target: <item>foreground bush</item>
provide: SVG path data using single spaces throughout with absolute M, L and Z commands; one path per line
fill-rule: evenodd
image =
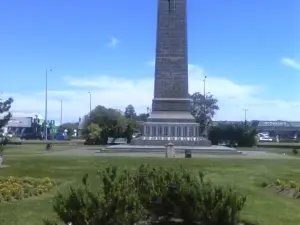
M 132 225 L 143 221 L 149 224 L 173 224 L 175 220 L 177 224 L 186 224 L 191 225 L 195 224 L 210 225 L 234 225 L 238 224 L 239 218 L 239 213 L 242 209 L 247 198 L 230 189 L 217 186 L 204 179 L 203 174 L 193 175 L 188 171 L 182 168 L 174 170 L 173 169 L 153 168 L 146 165 L 141 165 L 137 171 L 133 171 L 123 170 L 117 173 L 117 167 L 109 167 L 99 173 L 102 185 L 99 188 L 99 192 L 92 191 L 87 182 L 87 174 L 83 179 L 83 187 L 71 187 L 68 193 L 64 194 L 60 193 L 54 198 L 54 203 L 53 207 L 56 214 L 64 224 L 81 225 L 111 224 Z M 57 223 L 46 220 L 44 223 L 48 225 Z
M 3 201 L 10 201 L 16 199 L 20 199 L 27 198 L 31 196 L 37 196 L 50 191 L 55 185 L 55 181 L 50 179 L 50 178 L 39 179 L 29 178 L 28 177 L 22 178 L 13 177 L 9 177 L 7 178 L 1 178 L 0 181 L 0 202 Z

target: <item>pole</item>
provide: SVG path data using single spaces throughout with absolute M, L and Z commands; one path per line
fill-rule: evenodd
M 203 95 L 206 100 L 206 78 L 208 77 L 205 76 L 203 81 L 204 89 Z
M 47 116 L 48 106 L 48 70 L 46 70 L 45 79 L 45 119 L 44 123 L 45 129 L 44 127 L 45 131 L 45 140 L 49 139 L 48 138 L 47 129 L 47 118 L 48 114 Z M 53 71 L 50 68 L 49 72 Z
M 45 140 L 47 140 L 47 107 L 48 107 L 47 105 L 48 101 L 47 103 L 48 99 L 48 72 L 46 69 L 45 84 L 45 119 L 44 123 L 45 129 L 44 127 L 45 131 L 44 129 L 45 135 Z
M 62 125 L 62 121 L 63 109 L 63 105 L 62 104 L 63 104 L 61 99 L 61 105 L 60 119 L 60 127 Z
M 245 125 L 246 127 L 247 119 L 247 113 L 248 109 L 243 109 L 244 113 L 244 117 Z
M 206 78 L 207 78 L 205 75 L 203 82 L 204 87 L 203 88 L 204 105 L 204 133 L 206 129 L 206 122 L 207 118 L 206 111 L 206 103 L 207 105 L 206 100 Z
M 90 102 L 90 110 L 89 114 L 90 126 L 90 133 L 91 131 L 91 127 L 92 129 L 91 122 L 91 112 L 92 108 L 91 103 L 92 105 L 92 101 L 91 97 L 92 99 L 91 92 L 89 92 L 89 94 L 90 100 L 89 98 Z

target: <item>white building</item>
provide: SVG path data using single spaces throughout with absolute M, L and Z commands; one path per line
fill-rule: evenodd
M 13 112 L 12 112 L 12 116 L 10 120 L 8 122 L 6 126 L 2 128 L 4 134 L 6 134 L 8 132 L 9 128 L 20 128 L 20 129 L 24 128 L 28 128 L 32 126 L 33 119 L 38 118 L 38 119 L 43 120 L 43 118 L 40 114 L 34 113 Z M 5 115 L 1 114 L 3 115 L 0 115 L 0 119 L 3 119 Z

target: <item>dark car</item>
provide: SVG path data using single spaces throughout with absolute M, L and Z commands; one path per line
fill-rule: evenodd
M 20 139 L 25 140 L 38 140 L 36 139 L 40 140 L 43 140 L 43 137 L 40 135 L 35 134 L 37 133 L 23 133 L 20 137 Z

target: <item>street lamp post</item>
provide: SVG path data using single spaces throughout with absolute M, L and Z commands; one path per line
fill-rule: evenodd
M 90 127 L 90 133 L 91 131 L 91 127 L 92 129 L 91 122 L 91 115 L 92 105 L 91 107 L 92 101 L 92 97 L 91 92 L 87 92 L 89 93 L 89 109 L 90 107 L 89 112 Z
M 206 123 L 207 119 L 206 110 L 206 103 L 207 105 L 206 98 L 206 80 L 207 76 L 205 76 L 203 80 L 203 89 L 204 105 L 204 134 L 206 130 Z
M 61 104 L 60 117 L 60 127 L 62 125 L 62 121 L 63 109 L 63 104 L 61 99 Z
M 247 119 L 247 115 L 248 109 L 243 109 L 244 113 L 244 117 L 245 125 L 246 127 Z
M 205 99 L 206 97 L 206 80 L 207 76 L 205 76 L 203 80 L 203 87 L 204 89 L 203 92 L 204 90 L 203 95 Z
M 44 123 L 45 129 L 44 127 L 45 131 L 45 140 L 49 139 L 48 138 L 47 129 L 47 119 L 48 103 L 48 70 L 46 70 L 45 79 L 45 119 Z M 52 72 L 51 68 L 49 71 L 50 72 Z

